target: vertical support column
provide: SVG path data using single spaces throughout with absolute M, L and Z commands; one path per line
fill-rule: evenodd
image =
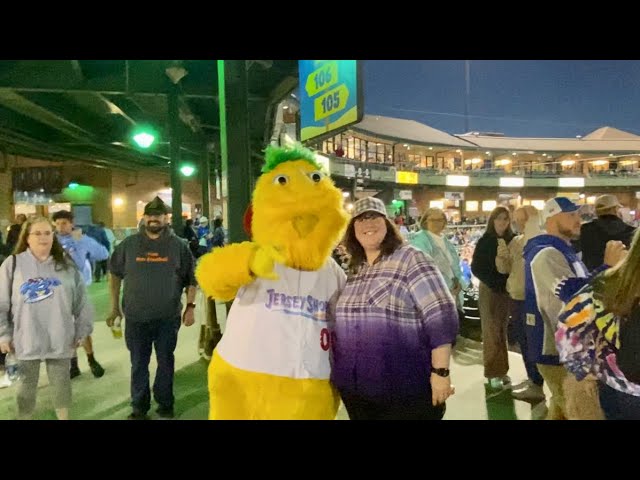
M 208 149 L 205 145 L 200 167 L 200 172 L 202 188 L 202 201 L 203 215 L 210 219 L 212 225 L 212 221 L 210 213 L 210 173 L 211 169 L 210 166 L 211 158 Z
M 229 242 L 237 242 L 247 239 L 243 227 L 243 215 L 251 199 L 251 178 L 248 98 L 248 78 L 245 60 L 218 60 L 218 68 L 221 154 L 222 166 L 222 179 L 223 203 L 228 219 Z
M 464 64 L 465 70 L 465 129 L 465 133 L 469 132 L 469 115 L 470 93 L 470 61 L 466 59 Z
M 168 106 L 168 113 L 170 141 L 171 177 L 172 199 L 172 220 L 171 225 L 175 233 L 178 234 L 182 232 L 182 191 L 180 165 L 180 148 L 178 126 L 179 128 L 178 93 L 178 86 L 172 83 L 169 85 Z

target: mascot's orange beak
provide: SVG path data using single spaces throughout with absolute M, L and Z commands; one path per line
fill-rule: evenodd
M 305 215 L 294 217 L 292 221 L 294 228 L 301 238 L 304 238 L 311 233 L 317 224 L 319 220 L 317 216 L 309 214 L 311 215 Z

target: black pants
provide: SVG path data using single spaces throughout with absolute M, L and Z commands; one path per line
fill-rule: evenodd
M 616 390 L 599 381 L 599 398 L 601 407 L 607 420 L 640 420 L 640 397 L 635 396 Z
M 173 386 L 174 374 L 174 353 L 177 342 L 178 331 L 180 327 L 180 317 L 146 321 L 137 321 L 129 319 L 125 322 L 125 338 L 127 347 L 130 351 L 131 365 L 131 402 L 134 413 L 145 414 L 150 408 L 149 365 L 152 349 L 155 348 L 157 363 L 157 369 L 153 389 L 154 398 L 160 409 L 165 410 L 173 410 L 174 402 Z
M 345 394 L 340 395 L 351 420 L 442 420 L 446 409 L 445 403 L 434 407 L 431 400 L 431 394 L 429 391 L 429 396 L 416 399 L 412 399 L 408 398 L 401 401 L 396 400 L 392 403 L 388 403 L 376 401 L 360 396 Z
M 106 276 L 106 275 L 108 271 L 108 260 L 103 260 L 105 261 L 99 261 L 95 263 L 94 273 L 95 279 L 96 282 L 100 282 L 103 275 Z

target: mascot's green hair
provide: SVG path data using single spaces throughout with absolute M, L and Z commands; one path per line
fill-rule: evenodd
M 262 168 L 261 172 L 266 173 L 270 172 L 282 163 L 289 161 L 300 160 L 306 161 L 319 170 L 321 169 L 321 166 L 317 163 L 315 153 L 299 144 L 296 144 L 290 147 L 282 147 L 270 146 L 265 149 L 265 164 Z

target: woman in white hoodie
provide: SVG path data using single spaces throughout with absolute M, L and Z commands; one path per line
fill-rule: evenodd
M 70 362 L 75 350 L 93 330 L 93 311 L 86 295 L 83 278 L 56 238 L 52 224 L 47 218 L 39 217 L 28 220 L 23 227 L 13 255 L 7 258 L 0 268 L 0 350 L 5 353 L 14 352 L 16 357 L 21 378 L 17 396 L 18 418 L 30 418 L 34 413 L 41 360 L 45 361 L 50 385 L 53 391 L 53 401 L 57 419 L 68 420 L 71 401 Z

